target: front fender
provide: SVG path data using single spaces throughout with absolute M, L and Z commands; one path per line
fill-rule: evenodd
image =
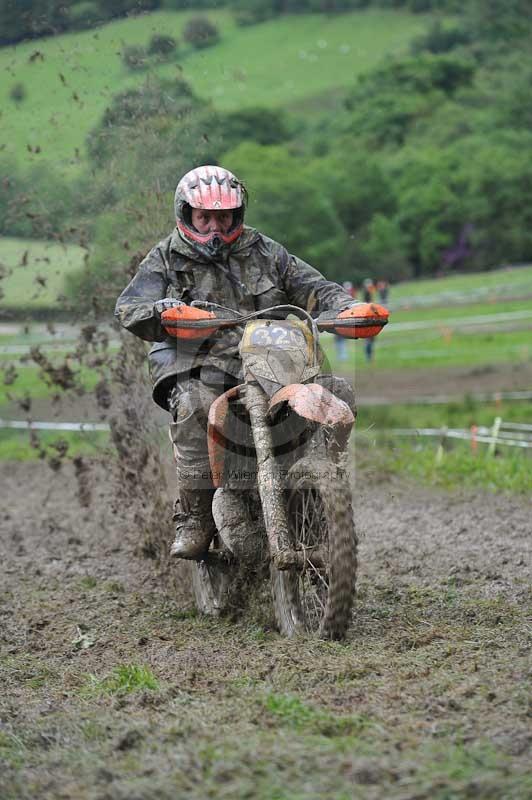
M 355 418 L 347 403 L 332 394 L 329 390 L 317 383 L 303 384 L 294 383 L 283 387 L 274 394 L 270 400 L 268 409 L 269 414 L 273 416 L 281 404 L 286 402 L 295 413 L 304 418 L 333 430 L 334 436 L 340 449 L 346 446 Z

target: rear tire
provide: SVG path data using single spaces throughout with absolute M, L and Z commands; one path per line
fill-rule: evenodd
M 352 509 L 351 492 L 346 471 L 331 463 L 301 459 L 290 470 L 291 479 L 287 497 L 287 514 L 293 547 L 304 554 L 304 568 L 278 571 L 272 563 L 271 570 L 272 591 L 277 621 L 282 634 L 290 636 L 300 633 L 311 633 L 327 639 L 342 639 L 350 623 L 355 591 L 356 567 L 356 538 Z M 325 559 L 323 564 L 313 564 L 312 551 L 317 548 Z

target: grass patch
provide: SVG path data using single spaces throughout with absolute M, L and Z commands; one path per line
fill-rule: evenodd
M 86 687 L 86 693 L 93 696 L 104 695 L 124 695 L 140 691 L 157 691 L 159 688 L 159 682 L 149 667 L 132 664 L 118 665 L 114 670 L 112 674 L 101 680 L 94 675 L 88 675 L 88 684 Z
M 436 441 L 417 440 L 413 443 L 403 442 L 398 437 L 377 447 L 372 455 L 376 460 L 375 467 L 409 477 L 422 484 L 438 486 L 448 489 L 478 488 L 490 491 L 503 491 L 526 494 L 532 491 L 532 474 L 530 457 L 521 452 L 505 452 L 491 458 L 485 453 L 471 454 L 467 444 L 458 443 L 448 444 L 440 461 L 436 459 L 437 445 Z
M 330 737 L 356 736 L 370 726 L 371 722 L 368 718 L 357 715 L 338 716 L 318 708 L 314 708 L 294 695 L 272 693 L 267 694 L 263 701 L 264 710 L 270 715 L 272 721 L 284 727 L 291 728 L 301 733 Z
M 518 402 L 484 403 L 467 396 L 464 401 L 437 405 L 400 404 L 387 406 L 361 407 L 357 418 L 355 439 L 353 446 L 356 466 L 363 468 L 376 469 L 408 476 L 422 483 L 453 489 L 463 487 L 526 493 L 532 489 L 531 452 L 525 449 L 499 445 L 494 456 L 488 456 L 487 444 L 478 442 L 476 451 L 472 451 L 470 442 L 451 439 L 445 440 L 443 454 L 437 459 L 437 452 L 440 441 L 438 437 L 411 436 L 403 437 L 392 435 L 391 428 L 452 428 L 470 430 L 473 425 L 491 428 L 496 417 L 501 417 L 503 421 L 532 424 L 532 406 Z
M 499 800 L 502 796 L 511 797 L 505 791 L 509 774 L 508 761 L 488 741 L 469 746 L 462 743 L 450 746 L 434 745 L 426 746 L 422 765 L 417 774 L 415 783 L 417 790 L 425 791 L 437 800 L 456 800 L 463 798 L 483 798 L 487 800 Z
M 48 241 L 30 240 L 6 237 L 0 237 L 0 262 L 8 271 L 1 283 L 3 292 L 2 303 L 4 309 L 18 309 L 29 312 L 42 309 L 61 309 L 64 305 L 64 280 L 66 275 L 77 270 L 81 267 L 86 250 L 74 245 L 63 245 Z
M 362 341 L 347 341 L 347 359 L 341 362 L 336 355 L 334 338 L 329 335 L 322 337 L 322 345 L 332 369 L 340 372 L 365 371 L 379 368 L 392 369 L 403 368 L 413 369 L 417 368 L 468 367 L 479 367 L 484 366 L 488 369 L 495 363 L 517 363 L 529 362 L 532 358 L 529 331 L 477 332 L 472 328 L 465 332 L 429 329 L 425 331 L 388 335 L 386 329 L 380 334 L 375 344 L 373 363 L 369 364 L 365 361 Z
M 96 587 L 98 582 L 96 578 L 90 575 L 87 575 L 80 579 L 80 586 L 85 589 L 92 589 Z
M 462 274 L 427 280 L 406 281 L 393 286 L 390 293 L 390 302 L 397 300 L 404 300 L 431 297 L 434 301 L 443 303 L 447 297 L 452 293 L 467 295 L 477 291 L 488 292 L 494 301 L 500 301 L 501 295 L 508 296 L 512 293 L 530 293 L 532 289 L 532 266 L 521 267 L 503 268 L 480 273 L 468 274 Z
M 427 428 L 444 426 L 469 429 L 472 425 L 483 426 L 492 426 L 495 418 L 499 416 L 505 421 L 532 424 L 532 405 L 518 401 L 486 402 L 478 401 L 471 397 L 467 397 L 461 402 L 452 402 L 434 405 L 414 404 L 397 404 L 386 406 L 362 406 L 358 413 L 356 427 L 358 431 L 371 433 L 376 430 L 397 427 Z
M 24 743 L 18 736 L 6 730 L 0 730 L 0 762 L 11 768 L 16 769 L 21 768 L 24 764 L 26 753 L 26 747 Z
M 109 433 L 100 431 L 83 433 L 71 432 L 35 431 L 36 440 L 31 431 L 7 429 L 0 429 L 0 460 L 28 461 L 43 458 L 56 458 L 65 451 L 66 443 L 66 453 L 69 458 L 81 455 L 90 456 L 100 455 L 110 447 Z
M 464 327 L 463 323 L 476 316 L 484 316 L 522 311 L 532 312 L 532 299 L 503 301 L 495 298 L 489 302 L 466 302 L 462 305 L 447 304 L 440 307 L 420 308 L 400 309 L 391 311 L 391 321 L 389 330 L 393 330 L 392 323 L 405 322 L 417 322 L 434 320 L 434 324 L 437 330 L 440 330 L 439 326 L 441 322 L 450 324 L 455 329 L 459 330 Z M 529 292 L 532 296 L 532 280 Z M 525 324 L 532 324 L 531 318 Z
M 26 365 L 19 367 L 14 363 L 14 373 L 8 367 L 3 370 L 3 380 L 0 384 L 0 407 L 4 404 L 28 397 L 33 398 L 40 398 L 52 396 L 64 390 L 56 386 L 44 375 L 40 367 Z M 91 392 L 101 378 L 101 374 L 97 370 L 82 366 L 78 367 L 68 361 L 72 374 L 72 387 L 74 391 L 83 390 Z M 2 373 L 0 369 L 0 381 L 2 377 Z

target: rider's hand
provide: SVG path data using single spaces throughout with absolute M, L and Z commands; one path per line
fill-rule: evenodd
M 316 320 L 318 322 L 323 322 L 338 318 L 341 312 L 345 311 L 356 306 L 361 305 L 360 301 L 353 300 L 350 304 L 342 305 L 336 308 L 326 311 L 322 311 L 319 315 Z
M 165 298 L 155 302 L 153 307 L 156 315 L 160 318 L 163 312 L 168 310 L 174 308 L 185 305 L 182 301 L 176 299 L 170 298 Z

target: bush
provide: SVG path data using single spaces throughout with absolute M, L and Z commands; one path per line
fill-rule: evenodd
M 414 55 L 424 51 L 428 51 L 434 54 L 439 54 L 446 53 L 461 45 L 468 45 L 471 41 L 471 37 L 468 32 L 458 27 L 445 27 L 438 19 L 430 28 L 427 33 L 414 41 L 411 50 Z
M 27 94 L 26 89 L 23 83 L 20 82 L 13 85 L 10 91 L 10 99 L 17 103 L 21 102 L 25 99 Z
M 198 16 L 190 19 L 184 28 L 183 37 L 186 42 L 198 49 L 212 46 L 220 40 L 218 29 L 215 24 L 210 21 L 207 17 L 202 17 Z
M 172 36 L 161 34 L 154 34 L 150 40 L 147 51 L 149 55 L 157 55 L 162 58 L 166 58 L 171 55 L 174 54 L 177 48 L 177 41 Z
M 227 143 L 227 147 L 235 148 L 238 143 L 251 140 L 263 145 L 279 144 L 289 139 L 291 134 L 285 112 L 282 110 L 257 107 L 226 113 L 220 115 L 220 128 Z
M 94 27 L 105 21 L 107 17 L 102 11 L 95 0 L 88 0 L 85 2 L 77 3 L 70 8 L 69 27 L 73 29 L 85 29 Z
M 130 131 L 139 129 L 146 121 L 153 120 L 155 124 L 169 118 L 176 122 L 185 119 L 198 104 L 198 102 L 187 83 L 178 79 L 173 80 L 155 80 L 147 81 L 142 85 L 113 96 L 111 105 L 106 109 L 100 122 L 89 134 L 87 141 L 89 156 L 93 163 L 101 166 L 122 149 L 121 137 L 125 134 L 131 136 Z
M 236 23 L 241 26 L 245 26 L 257 24 L 277 16 L 280 12 L 279 8 L 270 0 L 237 0 L 234 10 Z
M 125 47 L 121 55 L 123 64 L 130 70 L 140 70 L 145 68 L 147 55 L 146 51 L 143 47 L 135 45 L 131 45 Z

